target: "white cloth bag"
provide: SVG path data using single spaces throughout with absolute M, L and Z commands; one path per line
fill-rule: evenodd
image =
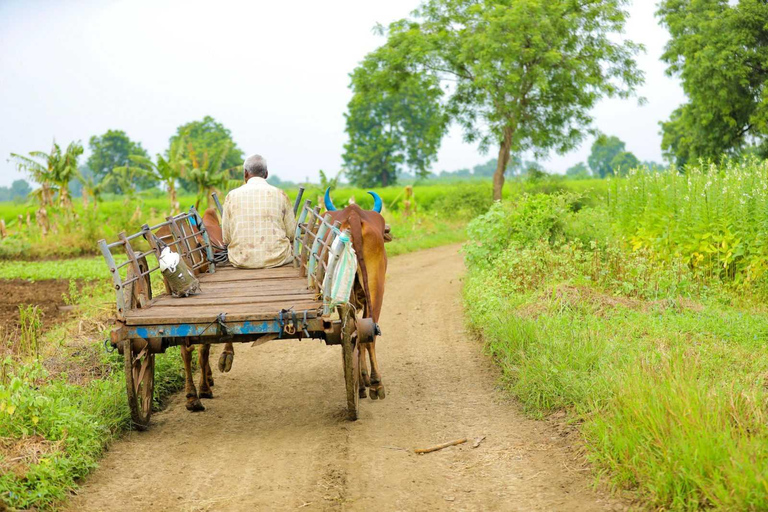
M 342 234 L 334 241 L 328 256 L 328 266 L 334 255 L 338 255 L 338 260 L 333 275 L 329 273 L 325 275 L 323 283 L 323 290 L 329 290 L 330 284 L 330 294 L 324 298 L 331 308 L 344 304 L 349 302 L 357 270 L 357 260 L 355 252 L 346 234 Z

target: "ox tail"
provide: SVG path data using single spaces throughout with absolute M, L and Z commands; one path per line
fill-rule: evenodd
M 363 252 L 363 244 L 362 223 L 358 213 L 351 210 L 348 220 L 353 247 L 355 251 L 358 263 L 362 276 L 362 282 L 365 299 L 365 304 L 364 317 L 370 316 L 372 308 L 368 279 L 368 275 Z

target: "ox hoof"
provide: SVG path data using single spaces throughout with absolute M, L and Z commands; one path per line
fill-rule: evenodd
M 386 396 L 385 389 L 383 385 L 379 385 L 377 386 L 371 387 L 370 392 L 370 398 L 374 400 L 380 399 L 383 400 Z
M 360 388 L 359 391 L 359 398 L 366 398 L 367 396 L 366 389 L 364 388 Z
M 193 399 L 195 400 L 188 400 L 186 405 L 186 409 L 191 412 L 200 412 L 205 410 L 205 408 L 198 398 Z
M 199 398 L 210 399 L 214 398 L 212 391 L 208 391 L 206 392 L 200 392 L 199 394 Z
M 218 368 L 220 372 L 229 372 L 231 369 L 233 363 L 233 359 L 234 355 L 230 353 L 221 353 L 218 363 Z

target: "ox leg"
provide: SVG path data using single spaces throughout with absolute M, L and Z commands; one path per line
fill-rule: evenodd
M 373 342 L 365 344 L 367 350 L 369 355 L 371 366 L 371 374 L 370 395 L 371 399 L 384 399 L 386 395 L 384 385 L 382 384 L 382 380 L 377 361 L 375 349 L 375 339 Z
M 187 404 L 186 405 L 187 410 L 194 412 L 203 411 L 204 407 L 200 401 L 193 381 L 192 370 L 192 350 L 194 350 L 193 346 L 181 346 L 181 356 L 183 361 L 185 372 L 185 388 Z
M 214 397 L 210 386 L 209 376 L 212 372 L 211 371 L 209 359 L 210 349 L 210 344 L 206 343 L 201 346 L 198 351 L 198 361 L 200 369 L 200 373 L 199 398 L 204 398 L 209 399 Z
M 366 351 L 365 346 L 367 344 L 361 344 L 361 346 L 358 355 L 358 366 L 360 371 L 359 388 L 359 398 L 366 398 L 367 396 L 366 388 L 370 386 L 370 379 L 369 375 L 366 361 L 365 356 Z
M 229 372 L 232 366 L 234 355 L 234 350 L 232 342 L 225 344 L 222 352 L 219 359 L 218 364 L 218 368 L 220 372 Z

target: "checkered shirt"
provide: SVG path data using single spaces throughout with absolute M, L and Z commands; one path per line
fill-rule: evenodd
M 228 245 L 228 257 L 234 266 L 245 268 L 267 268 L 280 266 L 292 261 L 292 246 L 296 225 L 292 206 L 285 192 L 267 183 L 265 179 L 258 177 L 252 177 L 242 186 L 232 191 L 226 196 L 222 223 L 224 243 Z

